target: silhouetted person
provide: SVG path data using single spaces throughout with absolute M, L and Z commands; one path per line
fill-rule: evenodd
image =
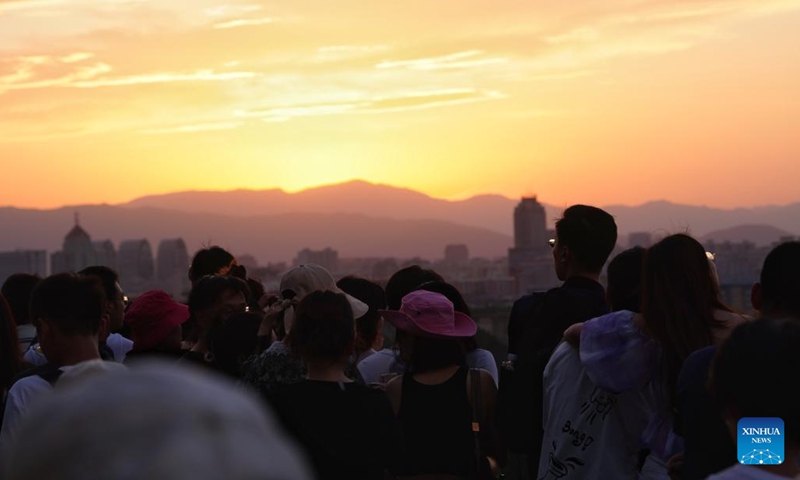
M 728 436 L 721 412 L 717 410 L 707 389 L 710 366 L 717 351 L 717 347 L 707 347 L 689 356 L 683 366 L 678 382 L 677 398 L 679 416 L 676 422 L 676 432 L 684 437 L 685 443 L 681 473 L 683 479 L 688 480 L 702 479 L 735 463 L 735 444 Z M 800 242 L 788 242 L 775 247 L 767 256 L 762 267 L 759 281 L 752 288 L 752 305 L 764 318 L 800 320 Z
M 508 357 L 501 372 L 499 396 L 499 417 L 501 429 L 511 455 L 508 474 L 511 479 L 529 479 L 538 468 L 542 441 L 542 375 L 550 356 L 569 326 L 608 313 L 604 289 L 599 281 L 602 268 L 616 245 L 617 229 L 613 217 L 603 210 L 590 206 L 576 205 L 565 210 L 563 217 L 556 222 L 556 236 L 553 248 L 554 267 L 558 277 L 564 284 L 547 292 L 527 295 L 514 302 L 508 326 Z
M 236 260 L 234 256 L 219 246 L 213 246 L 199 250 L 195 255 L 192 260 L 188 274 L 189 279 L 193 288 L 204 276 L 211 275 L 227 275 L 236 264 Z
M 709 476 L 708 480 L 768 480 L 786 478 L 796 478 L 800 471 L 800 390 L 796 382 L 797 373 L 800 369 L 800 325 L 795 321 L 776 321 L 765 320 L 745 323 L 736 328 L 720 348 L 714 360 L 710 381 L 711 389 L 717 409 L 722 412 L 730 439 L 744 441 L 739 435 L 741 431 L 738 423 L 741 418 L 781 418 L 784 428 L 779 434 L 770 436 L 784 440 L 784 455 L 778 460 L 768 444 L 750 442 L 751 457 L 734 455 L 740 462 L 720 473 Z
M 0 291 L 8 303 L 13 319 L 16 323 L 17 327 L 17 333 L 22 351 L 26 351 L 31 344 L 35 341 L 36 333 L 35 326 L 31 325 L 30 310 L 30 303 L 32 292 L 41 279 L 38 275 L 20 273 L 12 275 L 4 282 Z
M 33 403 L 49 393 L 64 371 L 83 362 L 100 359 L 98 347 L 100 330 L 107 329 L 106 302 L 102 286 L 97 279 L 82 277 L 66 273 L 52 276 L 42 281 L 33 292 L 31 303 L 31 316 L 36 327 L 42 350 L 49 361 L 47 365 L 26 371 L 17 379 L 9 391 L 6 403 L 3 425 L 0 434 L 0 449 L 4 452 L 14 440 L 20 423 Z

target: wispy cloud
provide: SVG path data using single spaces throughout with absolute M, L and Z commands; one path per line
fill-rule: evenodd
M 263 18 L 240 19 L 217 23 L 212 27 L 215 29 L 225 29 L 242 27 L 249 26 L 256 26 L 269 24 L 274 23 L 275 19 L 270 17 L 261 17 Z
M 459 105 L 507 98 L 502 92 L 471 89 L 439 89 L 441 90 L 418 91 L 392 95 L 371 97 L 349 102 L 336 103 L 306 104 L 276 106 L 260 109 L 239 110 L 235 112 L 237 116 L 245 118 L 257 118 L 271 122 L 289 120 L 293 118 L 351 114 L 370 114 L 390 112 L 401 112 Z
M 216 122 L 214 123 L 205 123 L 185 125 L 156 129 L 149 129 L 143 130 L 139 133 L 154 135 L 171 134 L 189 133 L 215 131 L 230 130 L 238 128 L 243 125 L 243 122 Z
M 65 0 L 22 0 L 18 1 L 4 2 L 0 3 L 0 16 L 4 13 L 11 12 L 29 10 L 46 7 L 52 7 L 52 6 L 64 4 Z
M 263 10 L 263 6 L 256 4 L 246 4 L 242 5 L 221 5 L 208 8 L 204 10 L 205 14 L 212 17 L 224 17 L 235 16 L 254 12 Z
M 378 63 L 375 67 L 378 69 L 389 69 L 402 68 L 414 70 L 431 70 L 454 69 L 460 69 L 480 67 L 488 65 L 508 62 L 507 58 L 492 57 L 490 58 L 473 58 L 485 54 L 480 50 L 471 50 L 442 56 L 416 59 L 391 61 L 385 61 Z
M 60 58 L 60 61 L 64 63 L 74 63 L 93 58 L 94 54 L 86 52 L 78 52 Z
M 200 70 L 188 73 L 164 72 L 116 77 L 108 77 L 104 76 L 113 70 L 110 65 L 100 62 L 90 65 L 76 64 L 78 58 L 89 58 L 82 54 L 68 60 L 59 59 L 74 68 L 70 72 L 56 77 L 46 78 L 38 78 L 36 67 L 54 63 L 51 57 L 41 56 L 20 58 L 17 65 L 10 74 L 0 77 L 0 95 L 6 91 L 37 89 L 56 87 L 77 88 L 85 89 L 90 88 L 129 86 L 131 85 L 188 82 L 215 82 L 253 78 L 260 75 L 254 72 L 241 71 L 227 72 L 217 72 L 213 70 Z

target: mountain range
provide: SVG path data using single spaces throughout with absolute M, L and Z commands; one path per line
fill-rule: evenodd
M 162 238 L 183 237 L 191 251 L 208 244 L 220 244 L 237 254 L 250 253 L 261 262 L 291 260 L 300 249 L 331 247 L 339 251 L 340 257 L 358 257 L 441 258 L 446 244 L 465 243 L 473 256 L 496 257 L 505 255 L 512 244 L 513 210 L 518 201 L 499 195 L 482 195 L 459 201 L 437 199 L 412 190 L 358 181 L 289 193 L 279 190 L 213 192 L 193 191 L 143 197 L 121 205 L 73 206 L 50 210 L 0 208 L 0 225 L 4 226 L 0 241 L 0 250 L 27 248 L 59 250 L 63 237 L 72 226 L 73 213 L 79 212 L 82 226 L 97 240 L 109 238 L 116 243 L 124 239 L 147 238 L 155 247 Z M 657 201 L 637 206 L 603 206 L 615 217 L 619 228 L 621 245 L 627 245 L 626 235 L 631 232 L 649 232 L 656 235 L 686 231 L 700 238 L 719 240 L 747 240 L 766 245 L 785 235 L 800 233 L 800 204 L 727 210 Z M 564 206 L 545 205 L 549 226 L 562 213 Z

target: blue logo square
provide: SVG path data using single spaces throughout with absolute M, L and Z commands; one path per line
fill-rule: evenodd
M 739 463 L 747 465 L 775 465 L 782 464 L 784 460 L 784 423 L 782 419 L 765 417 L 750 417 L 740 419 L 738 423 L 737 446 Z

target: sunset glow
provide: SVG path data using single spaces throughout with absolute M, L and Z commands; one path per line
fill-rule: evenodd
M 0 204 L 42 208 L 84 203 L 120 203 L 143 195 L 175 191 L 280 188 L 290 191 L 357 178 L 410 188 L 447 199 L 492 192 L 512 197 L 534 192 L 549 203 L 635 204 L 655 199 L 725 207 L 800 202 L 800 0 L 614 0 L 570 2 L 455 0 L 360 1 L 350 0 L 221 0 L 0 0 Z

